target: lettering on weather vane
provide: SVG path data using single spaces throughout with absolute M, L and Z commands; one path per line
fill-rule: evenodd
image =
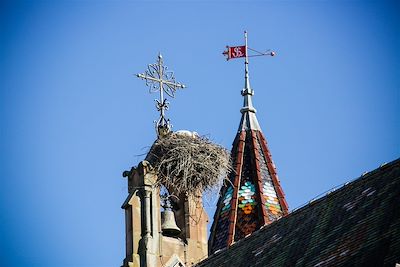
M 165 111 L 169 109 L 169 103 L 165 97 L 164 99 L 164 93 L 173 98 L 175 97 L 175 93 L 177 89 L 182 89 L 186 87 L 186 86 L 180 83 L 176 82 L 173 71 L 168 71 L 168 67 L 163 65 L 163 59 L 160 53 L 157 62 L 153 64 L 149 64 L 147 69 L 144 73 L 135 75 L 139 78 L 146 81 L 146 86 L 149 86 L 149 93 L 159 92 L 159 99 L 156 99 L 156 108 L 160 113 L 160 117 L 155 123 L 156 132 L 158 137 L 164 136 L 171 131 L 172 126 L 169 119 L 166 119 L 165 115 Z

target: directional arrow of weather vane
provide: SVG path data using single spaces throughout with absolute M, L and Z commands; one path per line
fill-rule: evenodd
M 160 92 L 159 99 L 155 100 L 157 109 L 160 113 L 160 117 L 155 123 L 156 131 L 159 138 L 163 136 L 171 131 L 171 127 L 170 120 L 165 118 L 165 112 L 169 107 L 169 103 L 165 97 L 164 99 L 164 93 L 173 98 L 175 97 L 175 93 L 177 89 L 182 89 L 186 87 L 183 84 L 176 82 L 173 71 L 168 71 L 168 67 L 163 65 L 163 59 L 160 53 L 157 62 L 153 64 L 149 64 L 147 69 L 144 73 L 135 75 L 138 77 L 146 81 L 146 85 L 149 86 L 149 93 Z

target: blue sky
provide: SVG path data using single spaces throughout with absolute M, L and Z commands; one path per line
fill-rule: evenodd
M 167 114 L 176 130 L 186 129 L 195 131 L 230 149 L 239 123 L 244 72 L 242 60 L 226 61 L 221 54 L 226 45 L 243 45 L 243 30 L 249 31 L 249 46 L 258 50 L 274 49 L 278 56 L 250 59 L 250 76 L 257 116 L 270 147 L 290 208 L 296 208 L 319 194 L 399 157 L 400 151 L 400 50 L 400 7 L 398 2 L 382 1 L 79 1 L 3 1 L 0 5 L 0 135 L 0 178 L 0 266 L 119 266 L 124 256 L 124 214 L 120 207 L 126 196 L 126 182 L 120 174 L 140 161 L 155 138 L 153 122 L 157 117 L 153 99 L 158 96 L 149 94 L 144 83 L 132 74 L 143 72 L 148 64 L 155 62 L 158 52 L 163 54 L 166 65 L 175 71 L 177 80 L 187 85 L 187 89 L 178 92 Z M 209 201 L 206 206 L 211 219 L 215 202 Z

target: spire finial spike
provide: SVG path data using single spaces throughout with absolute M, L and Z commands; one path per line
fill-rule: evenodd
M 249 71 L 248 64 L 249 66 L 248 51 L 248 40 L 247 31 L 244 31 L 245 45 L 245 83 L 244 88 L 241 93 L 244 98 L 244 104 L 242 109 L 241 110 L 242 113 L 249 111 L 255 113 L 256 111 L 252 104 L 252 99 L 251 97 L 254 93 L 250 86 L 249 75 Z
M 248 57 L 248 40 L 247 31 L 244 31 L 245 45 L 245 85 L 244 90 L 249 90 L 251 91 L 249 79 L 249 73 L 248 66 L 249 62 Z

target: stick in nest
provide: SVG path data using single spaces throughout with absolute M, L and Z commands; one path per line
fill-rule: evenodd
M 221 181 L 231 169 L 229 152 L 221 146 L 213 143 L 206 137 L 192 136 L 182 134 L 172 133 L 155 141 L 146 158 L 150 162 L 157 172 L 158 179 L 157 181 L 158 185 L 164 185 L 166 188 L 173 189 L 174 193 L 181 193 L 194 194 L 197 192 L 203 192 L 211 189 L 220 184 Z

